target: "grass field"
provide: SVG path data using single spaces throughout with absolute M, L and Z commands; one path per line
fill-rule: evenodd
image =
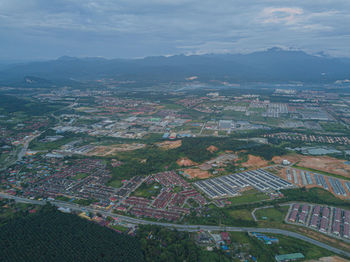
M 76 174 L 73 178 L 72 176 L 72 179 L 77 180 L 83 179 L 84 178 L 90 175 L 86 173 L 80 173 Z
M 269 199 L 269 197 L 268 195 L 258 191 L 254 189 L 250 190 L 243 192 L 241 196 L 239 196 L 227 199 L 231 202 L 231 205 L 235 205 L 246 204 L 260 201 Z
M 277 208 L 274 207 L 262 209 L 257 210 L 255 213 L 255 215 L 258 220 L 262 220 L 274 222 L 283 222 L 284 219 L 286 214 L 287 214 L 289 207 L 289 206 L 281 206 Z M 263 217 L 266 217 L 266 219 L 263 219 Z
M 250 211 L 248 210 L 243 209 L 241 210 L 233 210 L 228 212 L 230 216 L 234 218 L 235 219 L 248 220 L 253 221 L 253 218 Z
M 149 199 L 153 197 L 151 196 L 157 196 L 159 193 L 161 189 L 161 186 L 157 183 L 153 183 L 148 185 L 145 183 L 143 183 L 139 188 L 132 193 L 133 196 L 148 198 Z
M 252 255 L 256 257 L 258 261 L 275 261 L 273 257 L 277 254 L 284 254 L 300 252 L 304 255 L 306 259 L 315 259 L 326 256 L 332 255 L 332 253 L 328 251 L 308 243 L 292 238 L 281 235 L 274 235 L 266 234 L 266 235 L 275 237 L 279 239 L 279 243 L 268 245 L 254 237 L 242 232 L 231 232 L 230 237 L 234 245 L 238 246 L 238 251 L 245 252 Z
M 325 256 L 332 255 L 332 253 L 331 252 L 303 241 L 301 240 L 296 239 L 287 237 L 282 235 L 275 235 L 279 240 L 279 247 L 283 247 L 278 250 L 280 255 L 281 254 L 286 254 L 294 252 L 300 252 L 308 259 L 314 259 L 319 258 Z
M 43 143 L 45 142 L 39 142 L 38 139 L 35 139 L 30 143 L 29 148 L 32 150 L 52 150 L 60 148 L 61 146 L 70 142 L 71 142 L 77 138 L 74 137 L 65 137 L 61 139 L 53 142 L 49 142 Z
M 122 186 L 122 184 L 121 180 L 115 179 L 113 180 L 109 182 L 108 181 L 108 186 L 115 187 L 113 188 L 118 188 Z
M 111 227 L 116 230 L 121 231 L 119 232 L 124 232 L 128 231 L 128 228 L 120 225 L 112 225 Z

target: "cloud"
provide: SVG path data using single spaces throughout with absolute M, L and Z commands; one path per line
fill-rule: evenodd
M 315 0 L 311 2 L 303 0 L 250 0 L 222 0 L 218 1 L 210 0 L 92 0 L 1 0 L 0 5 L 0 49 L 9 56 L 44 57 L 52 58 L 66 54 L 80 56 L 133 57 L 182 53 L 199 53 L 248 52 L 276 46 L 293 47 L 316 53 L 322 51 L 332 54 L 350 56 L 349 42 L 350 28 L 346 25 L 350 24 L 350 0 Z
M 298 21 L 298 17 L 304 13 L 303 9 L 299 8 L 291 7 L 282 7 L 278 8 L 272 7 L 267 7 L 269 8 L 265 8 L 262 12 L 262 15 L 263 23 L 280 23 L 293 24 L 297 22 Z

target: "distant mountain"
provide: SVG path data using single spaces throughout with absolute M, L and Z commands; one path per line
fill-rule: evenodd
M 56 60 L 41 62 L 36 62 L 12 65 L 0 70 L 0 81 L 15 81 L 29 76 L 47 81 L 88 80 L 94 80 L 104 78 L 111 78 L 119 80 L 154 81 L 182 81 L 191 76 L 197 76 L 199 81 L 205 81 L 216 80 L 234 82 L 283 82 L 294 81 L 324 83 L 333 82 L 337 80 L 350 79 L 350 59 L 344 58 L 333 58 L 322 55 L 310 55 L 301 51 L 288 51 L 277 48 L 272 48 L 268 50 L 246 54 L 227 54 L 219 55 L 215 54 L 184 56 L 186 55 L 178 55 L 167 57 L 148 57 L 141 59 L 116 59 L 61 57 Z

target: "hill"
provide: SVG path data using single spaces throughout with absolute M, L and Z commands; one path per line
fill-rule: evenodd
M 199 81 L 208 82 L 215 80 L 238 83 L 257 82 L 289 82 L 297 81 L 308 82 L 327 83 L 350 78 L 350 59 L 333 58 L 324 56 L 314 56 L 301 51 L 288 51 L 277 48 L 272 48 L 268 50 L 246 54 L 231 54 L 217 55 L 213 54 L 188 56 L 178 55 L 167 57 L 148 57 L 141 59 L 114 59 L 62 57 L 56 60 L 18 64 L 0 70 L 0 81 L 23 81 L 28 75 L 35 79 L 40 79 L 39 83 L 48 83 L 52 81 L 73 81 L 94 80 L 104 78 L 110 78 L 118 80 L 155 81 L 159 82 L 166 81 L 182 81 L 191 76 L 197 76 Z

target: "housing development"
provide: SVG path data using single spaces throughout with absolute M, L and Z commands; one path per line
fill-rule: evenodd
M 334 235 L 347 241 L 350 239 L 350 210 L 344 210 L 344 209 L 326 206 L 303 204 L 292 204 L 288 214 L 286 220 L 291 223 L 296 223 L 313 229 L 326 234 Z
M 76 89 L 72 88 L 32 90 L 31 95 L 14 98 L 5 87 L 0 88 L 5 95 L 0 118 L 1 206 L 10 214 L 16 206 L 13 201 L 29 203 L 31 215 L 40 210 L 30 205 L 53 204 L 60 212 L 73 214 L 124 235 L 138 236 L 145 225 L 156 225 L 190 231 L 189 236 L 198 249 L 236 261 L 258 261 L 256 246 L 270 250 L 269 258 L 276 261 L 322 257 L 311 256 L 308 250 L 321 254 L 347 256 L 350 245 L 349 238 L 350 162 L 349 124 L 346 120 L 350 111 L 350 95 L 340 96 L 323 90 L 293 89 L 245 90 L 228 88 L 218 89 L 208 86 L 194 92 L 182 86 L 154 91 L 136 89 L 132 92 L 111 88 Z M 31 112 L 17 111 L 18 99 L 24 104 L 30 101 L 34 106 Z M 294 241 L 299 248 L 298 240 L 306 241 L 305 249 L 289 248 L 287 243 Z M 155 229 L 147 229 L 146 240 L 151 241 Z M 299 240 L 292 237 L 298 234 Z

